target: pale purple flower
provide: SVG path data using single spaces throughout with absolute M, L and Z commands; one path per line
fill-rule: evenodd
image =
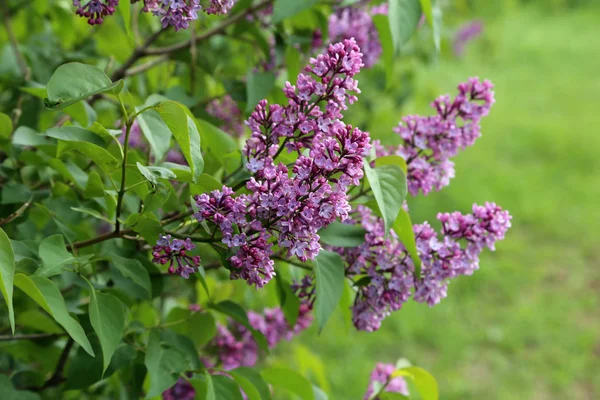
M 213 14 L 220 15 L 228 13 L 232 9 L 236 2 L 236 0 L 210 0 L 210 6 L 204 11 L 208 14 Z
M 388 364 L 378 363 L 375 368 L 371 373 L 369 385 L 363 400 L 369 400 L 373 394 L 376 394 L 376 382 L 380 388 L 384 386 L 383 392 L 398 393 L 408 397 L 409 395 L 408 385 L 403 377 L 392 377 L 392 375 L 397 368 L 392 364 Z M 379 400 L 379 397 L 375 397 L 374 400 Z
M 168 272 L 172 274 L 177 273 L 186 279 L 197 271 L 201 261 L 199 256 L 189 256 L 186 252 L 193 250 L 195 247 L 190 238 L 184 240 L 178 239 L 171 240 L 171 235 L 160 235 L 152 252 L 153 258 L 152 262 L 163 265 L 169 264 Z
M 483 22 L 478 20 L 474 20 L 459 28 L 454 38 L 453 44 L 454 54 L 458 57 L 462 57 L 464 53 L 466 45 L 471 41 L 475 39 L 480 36 L 483 31 Z

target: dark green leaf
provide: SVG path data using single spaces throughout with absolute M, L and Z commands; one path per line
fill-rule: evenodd
M 121 91 L 122 82 L 113 83 L 104 72 L 96 67 L 79 63 L 69 63 L 59 66 L 50 79 L 47 85 L 47 98 L 45 102 L 46 107 L 50 109 L 59 110 L 95 94 L 106 92 L 112 92 L 116 94 Z
M 147 214 L 141 215 L 136 213 L 129 216 L 126 221 L 126 225 L 133 230 L 141 235 L 149 244 L 153 245 L 157 241 L 160 234 L 163 233 L 163 229 L 160 223 L 155 215 L 151 214 Z
M 247 102 L 246 111 L 250 111 L 253 110 L 260 100 L 265 99 L 272 89 L 275 83 L 275 75 L 271 72 L 254 72 L 252 71 L 248 73 L 247 80 Z M 294 3 L 305 3 L 303 2 L 298 2 L 294 0 Z
M 385 229 L 387 233 L 398 215 L 400 209 L 407 193 L 407 188 L 405 175 L 400 167 L 396 165 L 383 165 L 373 169 L 365 162 L 364 164 L 365 174 L 370 185 L 380 210 L 385 223 Z
M 310 8 L 319 2 L 316 0 L 304 0 L 300 1 L 296 0 L 275 0 L 273 8 L 273 13 L 272 22 L 277 23 L 284 19 L 295 15 L 305 10 Z
M 286 280 L 280 277 L 280 275 L 276 275 L 276 279 L 278 287 L 278 292 L 281 308 L 283 312 L 287 322 L 291 328 L 296 325 L 297 319 L 299 315 L 300 301 L 296 295 L 291 289 L 290 283 Z
M 266 382 L 274 386 L 288 390 L 297 395 L 304 400 L 315 400 L 312 385 L 307 379 L 295 371 L 287 368 L 278 368 L 272 367 L 263 369 L 261 373 Z
M 402 47 L 410 38 L 416 29 L 422 14 L 420 0 L 389 0 L 389 4 L 388 13 L 390 28 L 396 51 L 400 51 Z
M 88 177 L 88 181 L 87 182 L 84 191 L 85 198 L 104 197 L 105 194 L 104 189 L 104 185 L 100 176 L 97 172 L 91 171 Z
M 13 249 L 10 240 L 2 228 L 0 228 L 0 289 L 7 305 L 10 323 L 13 334 L 15 330 L 15 322 L 13 304 L 13 292 L 15 269 L 15 258 Z
M 344 288 L 344 282 L 345 276 L 344 265 L 341 256 L 337 253 L 325 250 L 322 250 L 318 255 L 315 260 L 316 288 L 315 315 L 319 333 L 323 330 L 328 320 L 340 301 Z
M 28 127 L 24 126 L 19 126 L 15 131 L 12 139 L 12 143 L 17 146 L 34 146 L 32 147 L 55 145 L 56 141 L 53 139 L 39 134 L 34 130 Z
M 356 247 L 362 245 L 365 240 L 366 231 L 360 226 L 346 224 L 335 221 L 333 223 L 318 232 L 321 242 L 332 246 L 341 247 Z
M 53 235 L 43 240 L 39 247 L 39 255 L 44 265 L 35 273 L 38 275 L 49 277 L 57 274 L 61 272 L 64 265 L 72 263 L 75 259 L 71 253 L 67 251 L 63 235 Z
M 172 136 L 170 129 L 160 116 L 157 111 L 150 109 L 138 115 L 136 119 L 139 124 L 143 134 L 148 142 L 156 160 L 162 160 L 164 156 L 169 150 Z M 138 111 L 142 108 L 141 106 Z
M 148 343 L 146 350 L 145 364 L 150 378 L 150 388 L 145 398 L 150 398 L 161 395 L 164 391 L 172 386 L 177 382 L 179 374 L 185 371 L 188 366 L 188 363 L 185 354 L 173 347 L 171 347 L 161 341 L 160 330 L 153 329 L 150 333 Z
M 72 210 L 78 212 L 89 215 L 97 219 L 99 219 L 111 224 L 114 222 L 110 220 L 99 212 L 93 209 L 82 207 L 71 207 Z
M 220 375 L 213 375 L 212 380 L 214 391 L 216 396 L 215 399 L 239 400 L 243 400 L 241 393 L 240 388 L 236 382 L 228 377 Z
M 101 345 L 103 358 L 103 373 L 107 369 L 111 361 L 112 357 L 120 342 L 125 326 L 125 313 L 123 305 L 115 296 L 109 294 L 97 293 L 92 286 L 89 308 L 90 322 L 99 339 Z
M 80 324 L 74 318 L 70 316 L 61 293 L 51 280 L 42 276 L 37 275 L 29 276 L 20 273 L 15 275 L 15 285 L 24 292 L 41 307 L 52 316 L 87 353 L 94 356 L 94 353 L 85 333 Z
M 48 314 L 42 312 L 37 309 L 29 309 L 18 313 L 16 321 L 19 326 L 30 328 L 40 332 L 49 333 L 62 333 L 63 331 Z
M 245 367 L 241 367 L 228 372 L 244 391 L 248 397 L 248 400 L 271 400 L 271 391 L 261 375 L 254 369 Z
M 137 259 L 125 258 L 115 255 L 111 255 L 110 258 L 113 262 L 113 264 L 120 272 L 124 277 L 128 278 L 144 289 L 150 297 L 151 292 L 151 284 L 148 271 Z
M 217 396 L 216 395 L 214 386 L 211 375 L 209 374 L 208 370 L 205 370 L 204 375 L 206 383 L 206 393 L 205 400 L 218 400 Z

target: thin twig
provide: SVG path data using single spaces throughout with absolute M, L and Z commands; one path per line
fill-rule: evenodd
M 7 217 L 3 219 L 0 219 L 0 226 L 5 225 L 13 221 L 23 214 L 26 210 L 31 204 L 31 199 L 30 199 L 20 207 L 13 213 Z
M 63 373 L 68 357 L 72 347 L 75 341 L 70 337 L 57 363 L 55 370 L 53 374 L 44 384 L 39 390 L 40 391 L 50 387 L 56 386 L 62 383 L 65 379 Z
M 38 334 L 28 334 L 6 335 L 0 335 L 0 342 L 7 341 L 33 340 L 41 339 L 45 339 L 58 337 L 65 336 L 67 333 L 42 333 Z
M 125 71 L 125 76 L 128 77 L 142 73 L 166 61 L 169 59 L 168 55 L 163 55 L 153 59 L 145 63 L 129 69 Z

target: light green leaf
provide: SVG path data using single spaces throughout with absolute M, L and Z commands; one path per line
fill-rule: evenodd
M 415 279 L 420 281 L 421 275 L 421 261 L 416 247 L 416 243 L 413 226 L 410 216 L 403 208 L 401 208 L 397 218 L 392 226 L 393 229 L 407 250 L 415 266 Z
M 213 388 L 214 386 L 215 399 L 239 400 L 243 400 L 241 393 L 240 388 L 236 382 L 228 377 L 220 375 L 213 375 L 212 378 Z
M 121 15 L 127 35 L 130 39 L 133 39 L 131 28 L 131 8 L 132 6 L 130 1 L 121 1 L 118 5 L 119 15 Z
M 123 86 L 121 81 L 113 83 L 103 71 L 96 67 L 89 65 L 74 62 L 60 65 L 51 77 L 47 85 L 47 97 L 44 101 L 47 108 L 54 110 L 64 109 L 70 105 L 96 94 L 107 92 L 118 94 Z
M 3 113 L 0 112 L 0 138 L 9 138 L 13 130 L 12 122 L 11 118 L 7 115 Z
M 70 316 L 65 304 L 64 300 L 58 288 L 47 278 L 39 275 L 27 276 L 21 273 L 15 274 L 15 285 L 24 292 L 41 307 L 53 317 L 86 352 L 92 356 L 95 356 L 90 343 L 84 331 L 81 326 L 74 318 Z
M 275 83 L 275 75 L 271 72 L 258 72 L 250 71 L 247 76 L 247 102 L 246 111 L 248 112 L 253 110 L 260 100 L 265 99 L 272 89 Z M 294 0 L 295 3 L 305 3 L 303 2 L 298 2 Z
M 91 131 L 87 129 L 75 126 L 64 126 L 66 127 L 51 128 L 47 130 L 45 134 L 50 137 L 61 140 L 66 141 L 85 142 L 93 144 L 97 146 L 102 147 L 106 146 L 106 142 L 102 137 Z
M 72 263 L 75 259 L 71 253 L 67 251 L 63 236 L 59 234 L 48 237 L 41 242 L 39 248 L 39 255 L 44 265 L 35 274 L 48 277 L 60 273 L 64 265 Z
M 25 327 L 33 329 L 37 331 L 48 333 L 54 333 L 58 334 L 63 332 L 59 325 L 56 324 L 54 320 L 45 313 L 41 311 L 37 309 L 29 309 L 18 313 L 17 316 L 16 321 L 19 326 Z
M 441 20 L 442 14 L 441 9 L 437 4 L 433 5 L 431 0 L 420 0 L 421 7 L 428 23 L 432 30 L 434 43 L 437 51 L 441 50 L 440 49 Z
M 234 139 L 224 131 L 208 122 L 200 119 L 196 119 L 197 124 L 202 138 L 203 150 L 211 152 L 217 159 L 221 165 L 225 165 L 226 155 L 237 149 L 238 147 Z
M 341 247 L 356 247 L 362 245 L 365 240 L 366 231 L 361 226 L 346 224 L 335 221 L 333 223 L 318 232 L 321 242 L 332 246 Z
M 115 255 L 111 255 L 110 258 L 115 266 L 123 276 L 131 280 L 145 290 L 150 297 L 151 292 L 151 283 L 148 271 L 142 264 L 141 262 L 135 259 L 125 258 Z
M 89 313 L 91 325 L 98 336 L 102 350 L 103 358 L 103 373 L 106 371 L 117 348 L 121 340 L 123 332 L 125 328 L 125 313 L 123 305 L 118 298 L 110 294 L 96 293 L 90 282 L 91 291 L 91 295 L 89 307 Z
M 206 393 L 205 400 L 219 400 L 216 396 L 215 390 L 212 378 L 207 369 L 206 371 L 205 369 L 204 373 L 206 384 Z
M 422 14 L 420 0 L 389 0 L 388 15 L 391 33 L 396 51 L 400 51 L 402 47 L 410 38 L 416 29 Z
M 277 387 L 285 389 L 297 395 L 304 400 L 315 400 L 312 384 L 304 377 L 295 371 L 287 368 L 278 368 L 272 367 L 263 369 L 261 373 L 266 382 L 277 388 Z
M 407 193 L 407 187 L 405 175 L 400 167 L 396 165 L 383 165 L 373 169 L 365 161 L 364 166 L 365 174 L 370 185 L 385 223 L 385 229 L 387 233 L 397 217 Z
M 157 111 L 151 109 L 145 111 L 137 116 L 136 120 L 139 124 L 143 134 L 148 142 L 156 160 L 162 160 L 164 156 L 169 150 L 172 136 L 170 129 L 160 116 Z M 143 106 L 136 109 L 138 111 L 143 108 Z
M 418 367 L 407 367 L 405 368 L 397 369 L 392 375 L 392 377 L 408 377 L 413 381 L 422 399 L 423 400 L 438 400 L 439 396 L 438 385 L 436 380 L 430 373 L 423 369 Z
M 187 113 L 185 108 L 181 105 L 172 101 L 166 101 L 157 105 L 156 109 L 169 128 L 176 140 L 191 170 L 194 183 L 202 172 L 204 167 L 204 162 L 201 152 L 201 144 L 200 135 L 193 119 Z
M 185 371 L 188 366 L 188 362 L 186 356 L 182 352 L 175 348 L 169 346 L 161 341 L 160 331 L 154 328 L 150 333 L 148 343 L 146 350 L 145 364 L 150 378 L 150 388 L 146 395 L 146 399 L 161 395 L 164 391 L 172 386 L 177 382 L 179 374 Z
M 319 333 L 322 331 L 328 320 L 340 301 L 344 288 L 344 265 L 341 256 L 337 253 L 325 250 L 321 250 L 315 260 L 316 288 L 315 315 Z
M 190 184 L 190 192 L 192 195 L 204 193 L 207 193 L 214 190 L 221 190 L 223 185 L 223 184 L 213 177 L 207 174 L 203 173 L 199 178 L 197 182 Z
M 276 275 L 276 280 L 278 287 L 278 295 L 281 307 L 286 320 L 290 327 L 294 327 L 296 324 L 299 315 L 300 301 L 296 295 L 291 289 L 290 282 L 280 277 L 280 275 Z
M 99 212 L 93 209 L 88 208 L 84 207 L 71 207 L 72 210 L 78 212 L 89 215 L 95 218 L 102 220 L 111 224 L 114 224 L 114 221 L 109 220 L 108 218 L 104 216 Z
M 15 321 L 13 305 L 13 292 L 15 269 L 15 261 L 14 252 L 10 240 L 4 230 L 0 228 L 0 289 L 7 305 L 10 323 L 13 334 L 15 330 Z
M 300 62 L 301 56 L 299 51 L 292 44 L 288 44 L 286 48 L 285 57 L 285 65 L 287 69 L 287 73 L 288 81 L 293 82 L 296 80 L 301 68 Z
M 284 19 L 295 15 L 305 10 L 310 8 L 319 2 L 316 0 L 304 0 L 300 1 L 296 0 L 275 0 L 273 8 L 273 13 L 272 22 L 277 23 Z
M 402 156 L 396 155 L 390 155 L 384 156 L 375 159 L 375 167 L 379 167 L 383 165 L 396 165 L 400 167 L 406 176 L 407 172 L 407 167 L 406 160 Z
M 241 367 L 233 370 L 227 371 L 232 377 L 237 382 L 247 395 L 249 400 L 271 400 L 271 391 L 261 375 L 254 369 L 245 367 Z
M 19 126 L 15 131 L 12 138 L 12 143 L 17 146 L 31 146 L 35 147 L 42 146 L 49 146 L 57 144 L 55 140 L 39 134 L 34 130 L 28 127 L 24 126 Z
M 328 400 L 329 398 L 325 392 L 323 390 L 316 386 L 313 386 L 313 391 L 315 398 L 315 400 Z

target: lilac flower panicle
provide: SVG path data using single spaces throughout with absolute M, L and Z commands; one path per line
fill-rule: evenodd
M 251 193 L 233 197 L 233 190 L 225 186 L 221 190 L 195 196 L 198 211 L 195 215 L 198 221 L 211 221 L 220 229 L 223 243 L 237 252 L 230 260 L 233 267 L 232 278 L 242 278 L 259 289 L 274 277 L 273 243 L 286 250 L 289 257 L 296 257 L 303 262 L 315 258 L 321 248 L 317 231 L 337 219 L 344 220 L 351 209 L 345 193 L 351 185 L 358 185 L 363 175 L 362 157 L 370 152 L 369 135 L 341 121 L 342 111 L 357 99 L 354 93 L 358 93 L 357 81 L 353 78 L 363 65 L 362 55 L 353 39 L 331 45 L 324 53 L 312 58 L 304 73 L 299 73 L 296 86 L 287 82 L 284 92 L 289 105 L 268 105 L 265 99 L 260 101 L 246 123 L 252 132 L 242 152 L 247 160 L 246 168 L 253 174 L 246 187 Z M 275 161 L 279 153 L 286 150 L 298 154 L 297 160 L 289 167 Z
M 189 256 L 186 252 L 193 250 L 195 247 L 190 238 L 184 240 L 178 239 L 171 240 L 171 235 L 161 235 L 153 248 L 152 254 L 154 263 L 164 265 L 169 264 L 168 272 L 172 274 L 177 273 L 186 279 L 197 271 L 201 261 L 199 256 Z
M 76 14 L 82 17 L 88 18 L 88 22 L 91 26 L 103 23 L 103 17 L 113 15 L 120 0 L 73 0 L 73 6 L 77 7 Z
M 346 264 L 346 275 L 350 277 L 366 276 L 369 278 L 366 284 L 358 288 L 357 297 L 352 308 L 354 324 L 358 330 L 373 331 L 379 329 L 382 321 L 392 312 L 400 309 L 412 296 L 416 301 L 426 303 L 432 306 L 440 302 L 447 294 L 448 281 L 462 275 L 471 275 L 479 266 L 479 255 L 485 247 L 493 250 L 496 242 L 503 239 L 506 232 L 511 225 L 511 216 L 494 203 L 487 203 L 483 206 L 473 205 L 472 214 L 450 213 L 440 213 L 437 217 L 442 224 L 442 230 L 440 235 L 427 223 L 414 225 L 417 251 L 422 262 L 420 281 L 414 275 L 414 265 L 405 248 L 393 231 L 386 232 L 382 218 L 377 217 L 366 206 L 359 206 L 350 213 L 347 223 L 359 223 L 366 230 L 365 241 L 362 245 L 355 248 L 331 248 L 341 254 Z
M 222 121 L 221 129 L 227 133 L 235 137 L 239 137 L 243 136 L 245 128 L 242 119 L 242 114 L 235 101 L 228 95 L 221 98 L 213 100 L 207 105 L 206 110 L 208 114 Z
M 176 31 L 182 29 L 188 29 L 190 21 L 198 19 L 198 12 L 202 8 L 198 0 L 143 0 L 144 4 L 142 11 L 146 12 L 150 12 L 154 15 L 160 18 L 163 28 L 169 26 L 173 26 Z M 135 3 L 141 0 L 131 0 L 131 3 Z
M 210 6 L 204 11 L 208 14 L 214 14 L 219 15 L 226 14 L 232 9 L 236 2 L 236 0 L 210 0 Z
M 374 383 L 377 383 L 382 386 L 388 384 L 385 387 L 384 392 L 395 393 L 401 394 L 405 396 L 409 396 L 408 385 L 403 377 L 398 377 L 390 378 L 396 369 L 396 367 L 392 364 L 378 363 L 375 368 L 371 373 L 369 385 L 363 400 L 369 400 L 374 393 L 375 395 L 375 387 Z M 375 396 L 374 400 L 378 400 L 380 398 Z
M 479 20 L 474 20 L 463 26 L 459 29 L 454 38 L 453 44 L 454 54 L 458 57 L 463 57 L 465 50 L 467 44 L 481 35 L 483 31 L 483 22 Z
M 481 136 L 480 120 L 487 115 L 495 100 L 492 83 L 487 80 L 481 81 L 477 78 L 471 78 L 466 82 L 458 85 L 458 94 L 453 100 L 448 96 L 440 96 L 430 105 L 436 110 L 436 115 L 426 117 L 414 115 L 404 117 L 394 130 L 403 140 L 403 145 L 392 147 L 385 147 L 378 143 L 374 143 L 377 156 L 394 154 L 402 156 L 406 160 L 408 167 L 407 181 L 409 192 L 415 196 L 420 190 L 426 195 L 434 189 L 439 190 L 449 184 L 450 179 L 454 177 L 454 164 L 450 159 L 461 150 L 473 145 L 477 138 Z
M 191 400 L 195 399 L 196 392 L 193 386 L 186 380 L 182 378 L 179 378 L 175 385 L 163 392 L 162 396 L 163 400 Z
M 249 330 L 233 320 L 227 325 L 217 324 L 217 333 L 211 342 L 210 349 L 226 371 L 243 366 L 254 366 L 258 359 L 258 347 Z M 274 348 L 281 340 L 289 340 L 295 335 L 310 326 L 312 319 L 310 307 L 302 302 L 298 319 L 294 327 L 289 326 L 280 308 L 267 309 L 261 314 L 254 312 L 248 312 L 248 317 L 251 327 L 260 332 L 266 337 L 269 348 Z

